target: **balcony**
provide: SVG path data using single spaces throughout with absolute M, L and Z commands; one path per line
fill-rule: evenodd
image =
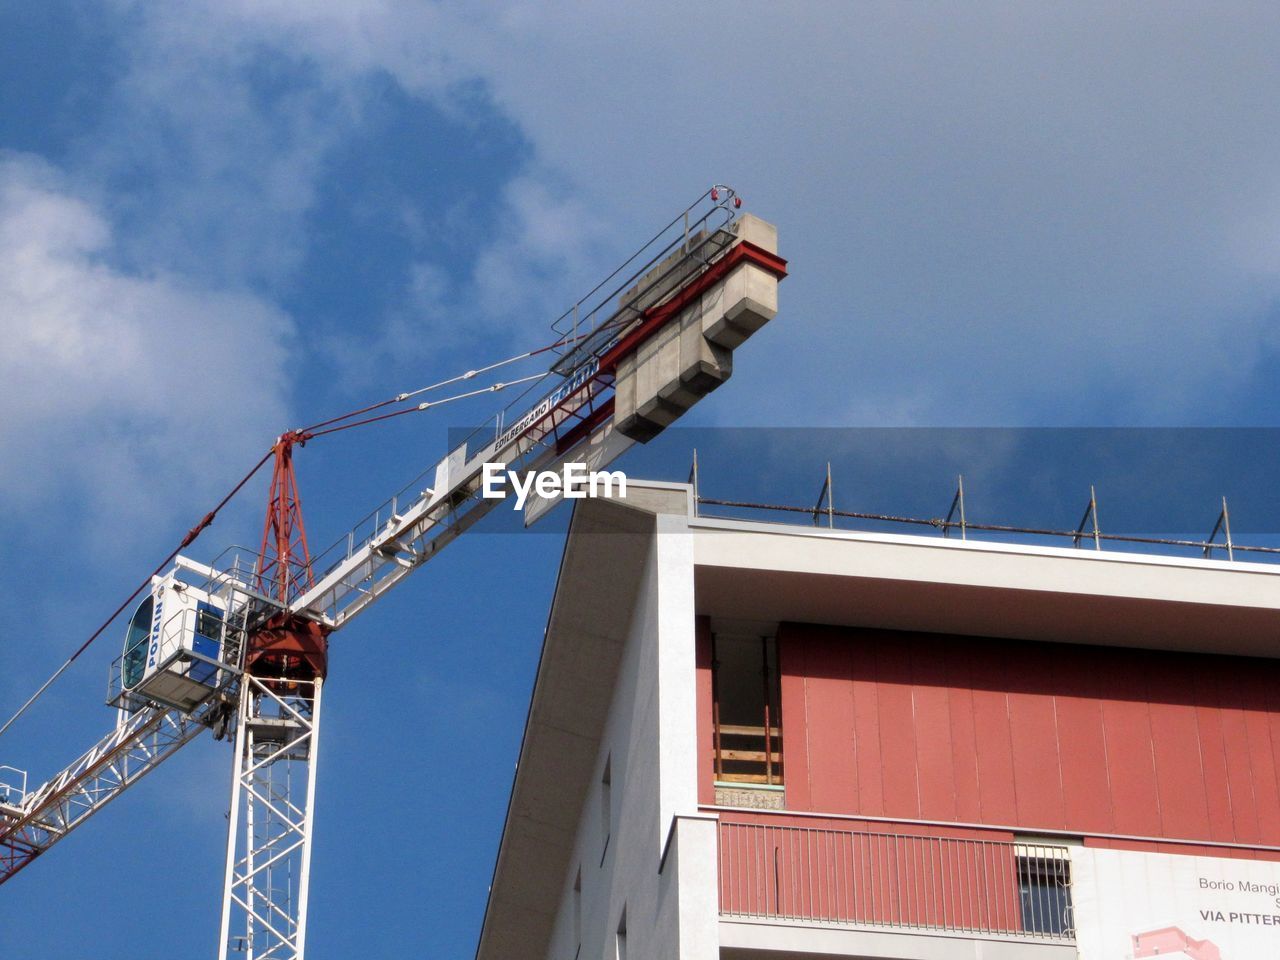
M 925 935 L 1069 945 L 1074 944 L 1068 847 L 1009 841 L 721 821 L 718 828 L 719 904 L 722 920 Z

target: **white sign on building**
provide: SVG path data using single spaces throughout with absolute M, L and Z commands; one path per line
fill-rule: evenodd
M 1071 850 L 1073 905 L 1080 960 L 1144 960 L 1150 956 L 1183 960 L 1273 960 L 1280 957 L 1280 862 L 1184 856 L 1077 847 Z

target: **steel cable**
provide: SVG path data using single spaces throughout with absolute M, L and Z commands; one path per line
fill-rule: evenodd
M 160 574 L 177 555 L 197 538 L 201 532 L 211 524 L 220 510 L 230 501 L 273 455 L 270 450 L 235 486 L 232 490 L 187 533 L 179 545 L 162 561 L 88 638 L 0 728 L 0 736 L 2 736 L 111 624 L 149 584 L 152 578 Z
M 498 392 L 508 387 L 543 379 L 548 376 L 546 372 L 506 382 L 498 382 L 483 388 L 432 401 L 424 402 L 412 407 L 345 424 L 341 421 L 474 376 L 544 352 L 564 343 L 563 339 L 556 343 L 463 374 L 319 423 L 316 428 L 338 423 L 325 429 L 308 428 L 297 432 L 300 436 L 309 439 L 430 409 L 452 402 L 488 393 Z M 152 578 L 160 574 L 179 553 L 193 542 L 213 521 L 218 513 L 273 456 L 274 446 L 258 462 L 211 511 L 205 514 L 183 539 L 66 661 L 36 690 L 0 728 L 0 737 L 42 696 L 137 597 L 149 584 Z

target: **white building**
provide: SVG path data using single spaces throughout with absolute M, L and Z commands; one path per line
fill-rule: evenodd
M 1280 669 L 1280 566 L 877 534 L 696 517 L 689 487 L 631 480 L 627 501 L 579 501 L 566 544 L 478 950 L 478 959 L 739 960 L 830 957 L 1104 959 L 1154 955 L 1167 941 L 1201 960 L 1280 956 L 1280 867 Z

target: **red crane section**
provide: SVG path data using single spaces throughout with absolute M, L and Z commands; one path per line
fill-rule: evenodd
M 260 591 L 287 606 L 292 599 L 313 584 L 311 564 L 292 454 L 293 446 L 303 446 L 310 437 L 307 433 L 295 430 L 282 434 L 273 447 L 274 467 L 260 553 L 262 564 L 258 577 Z
M 268 618 L 264 624 L 250 635 L 244 668 L 252 675 L 273 680 L 312 680 L 327 675 L 327 638 L 330 628 L 313 620 L 287 611 L 290 602 L 313 585 L 314 581 L 292 452 L 295 445 L 303 446 L 312 434 L 295 430 L 283 434 L 273 447 L 274 465 L 260 555 L 262 559 L 258 577 L 259 589 L 263 594 L 276 598 L 284 609 Z

